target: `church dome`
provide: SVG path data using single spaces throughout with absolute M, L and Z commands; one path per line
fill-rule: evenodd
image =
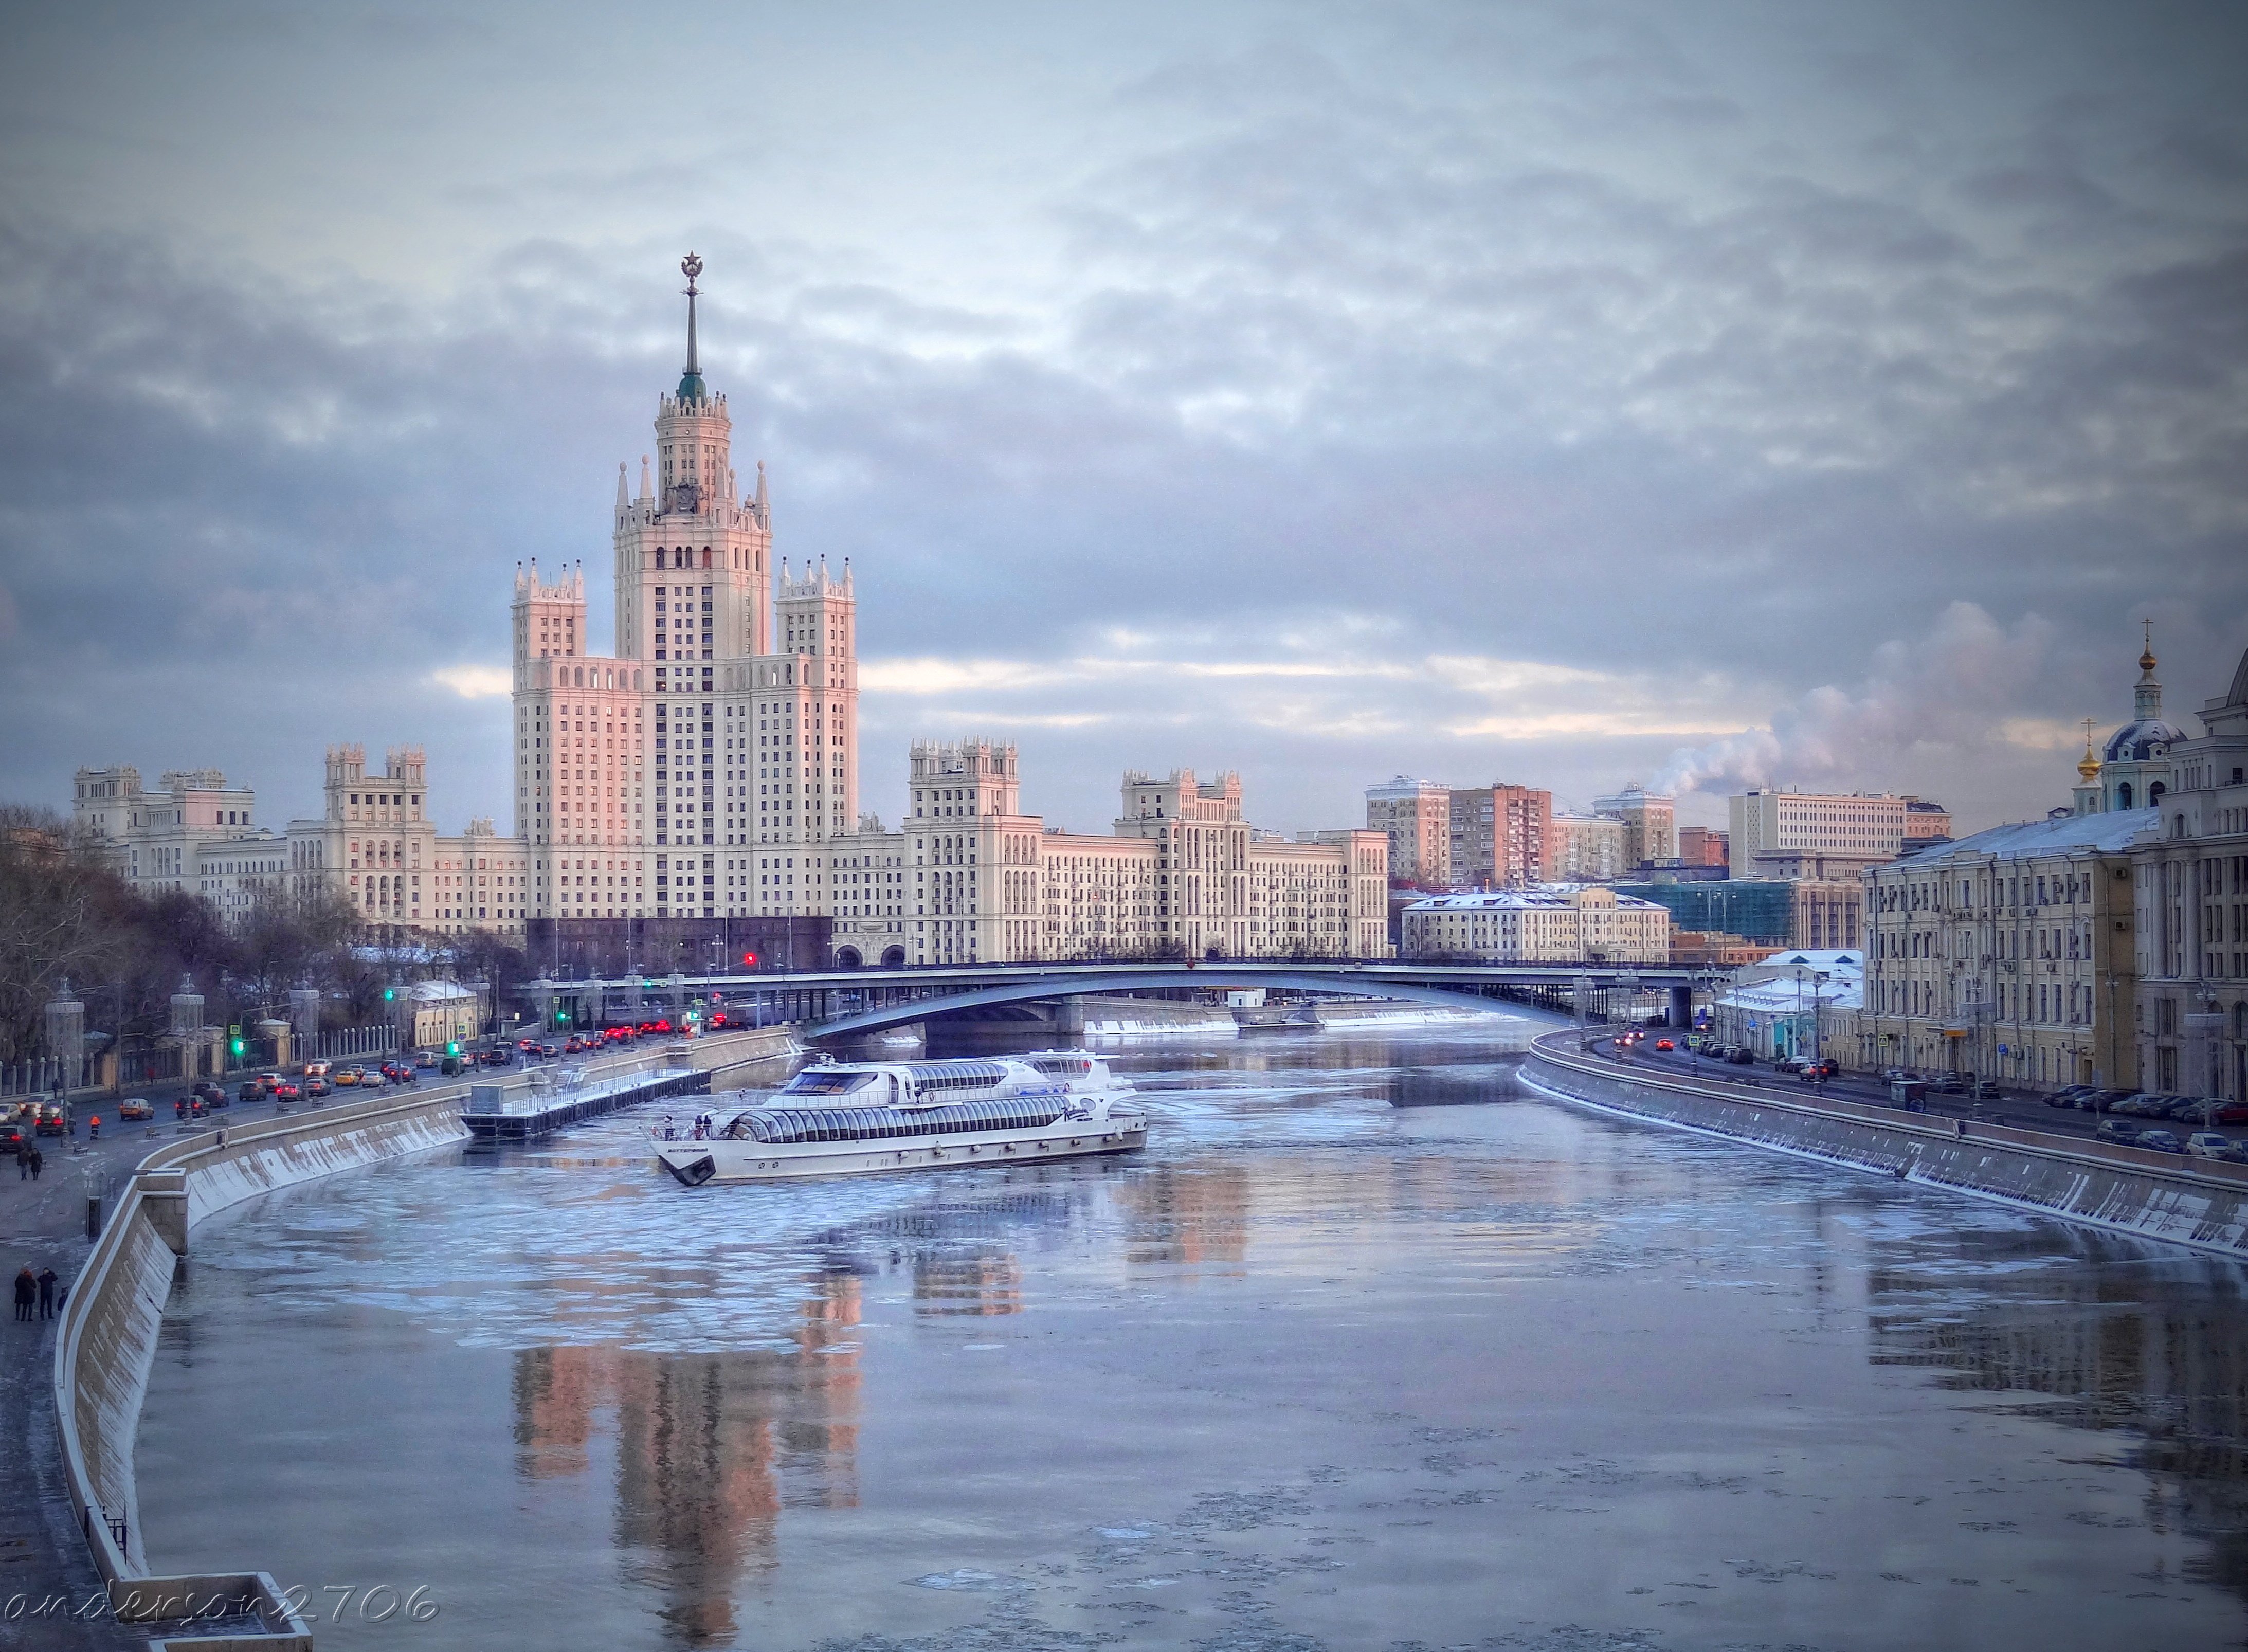
M 2106 762 L 2141 762 L 2158 760 L 2166 755 L 2169 744 L 2186 737 L 2184 732 L 2158 718 L 2135 720 L 2113 732 L 2102 750 Z
M 2150 626 L 2147 645 L 2138 661 L 2142 676 L 2135 686 L 2134 719 L 2111 734 L 2102 751 L 2107 763 L 2135 763 L 2162 760 L 2171 744 L 2188 737 L 2183 731 L 2162 720 L 2161 689 L 2153 674 L 2158 662 L 2151 649 Z

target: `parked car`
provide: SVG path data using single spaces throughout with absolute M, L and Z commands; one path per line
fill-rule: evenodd
M 2229 1126 L 2248 1124 L 2248 1101 L 2230 1101 L 2219 1100 L 2209 1118 L 2210 1123 Z
M 2067 1108 L 2076 1107 L 2082 1098 L 2095 1093 L 2091 1086 L 2069 1086 L 2048 1093 L 2042 1098 L 2044 1104 L 2051 1107 Z
M 2187 1139 L 2185 1149 L 2190 1155 L 2212 1159 L 2226 1159 L 2230 1155 L 2232 1144 L 2227 1137 L 2217 1132 L 2203 1131 L 2191 1134 Z
M 144 1098 L 134 1097 L 121 1100 L 116 1107 L 120 1120 L 134 1121 L 152 1120 L 154 1115 L 154 1110 L 151 1103 Z
M 1823 1059 L 1802 1066 L 1798 1074 L 1803 1083 L 1815 1083 L 1833 1078 L 1839 1072 L 1839 1064 L 1832 1060 Z
M 2105 1088 L 2095 1091 L 2075 1104 L 2083 1110 L 2096 1113 L 2104 1113 L 2111 1110 L 2114 1104 L 2128 1098 L 2132 1092 L 2114 1088 Z
M 1754 1060 L 1753 1051 L 1746 1047 L 1736 1047 L 1729 1051 L 1725 1059 L 1728 1064 L 1746 1066 L 1752 1065 Z
M 2215 1104 L 2214 1100 L 2187 1096 L 2178 1096 L 2169 1102 L 2164 1110 L 2164 1116 L 2176 1122 L 2200 1123 L 2205 1112 Z
M 2141 1132 L 2137 1136 L 2135 1145 L 2154 1150 L 2182 1154 L 2185 1151 L 2184 1145 L 2174 1133 L 2162 1129 L 2148 1129 Z
M 2095 1130 L 2095 1135 L 2098 1140 L 2127 1144 L 2135 1143 L 2141 1133 L 2139 1126 L 2128 1118 L 2112 1116 L 2101 1120 Z
M 1795 1057 L 1779 1057 L 1773 1061 L 1773 1069 L 1778 1073 L 1790 1073 L 1800 1072 L 1805 1064 Z

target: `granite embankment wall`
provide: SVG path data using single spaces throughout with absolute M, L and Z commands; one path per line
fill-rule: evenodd
M 175 1269 L 195 1222 L 258 1194 L 469 1139 L 459 1116 L 469 1086 L 466 1080 L 423 1092 L 393 1093 L 305 1114 L 215 1126 L 160 1148 L 138 1166 L 74 1285 L 58 1331 L 52 1388 L 64 1469 L 82 1529 L 120 1616 L 177 1617 L 182 1602 L 249 1600 L 266 1630 L 195 1641 L 196 1647 L 311 1647 L 310 1631 L 286 1608 L 264 1573 L 183 1577 L 152 1576 L 140 1533 L 132 1461 L 138 1420 Z M 790 1028 L 773 1027 L 696 1040 L 687 1052 L 687 1065 L 720 1075 L 792 1053 L 797 1048 Z M 661 1058 L 623 1054 L 590 1066 L 623 1070 Z
M 2054 1134 L 1909 1114 L 1868 1105 L 1775 1095 L 1726 1080 L 1687 1080 L 1574 1051 L 1574 1033 L 1539 1040 L 1524 1063 L 1519 1081 L 1532 1092 L 1764 1147 L 2039 1210 L 2055 1217 L 2238 1258 L 2248 1258 L 2248 1168 Z

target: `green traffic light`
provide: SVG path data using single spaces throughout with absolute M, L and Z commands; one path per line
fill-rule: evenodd
M 448 1042 L 447 1055 L 457 1058 L 460 1052 L 459 1043 L 455 1040 Z
M 384 999 L 387 1001 L 394 1000 L 396 995 L 394 989 L 386 988 L 383 994 Z

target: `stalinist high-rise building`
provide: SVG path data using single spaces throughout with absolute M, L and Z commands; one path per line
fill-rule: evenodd
M 849 570 L 774 566 L 771 511 L 762 466 L 747 492 L 735 468 L 726 398 L 709 391 L 700 373 L 696 326 L 698 258 L 682 262 L 688 279 L 686 367 L 675 391 L 659 399 L 653 456 L 643 456 L 636 495 L 620 465 L 613 531 L 614 655 L 589 654 L 583 567 L 546 577 L 534 563 L 517 572 L 513 612 L 516 827 L 531 847 L 535 917 L 778 915 L 813 910 L 805 883 L 755 900 L 734 867 L 751 847 L 782 852 L 819 846 L 857 827 L 855 600 Z

